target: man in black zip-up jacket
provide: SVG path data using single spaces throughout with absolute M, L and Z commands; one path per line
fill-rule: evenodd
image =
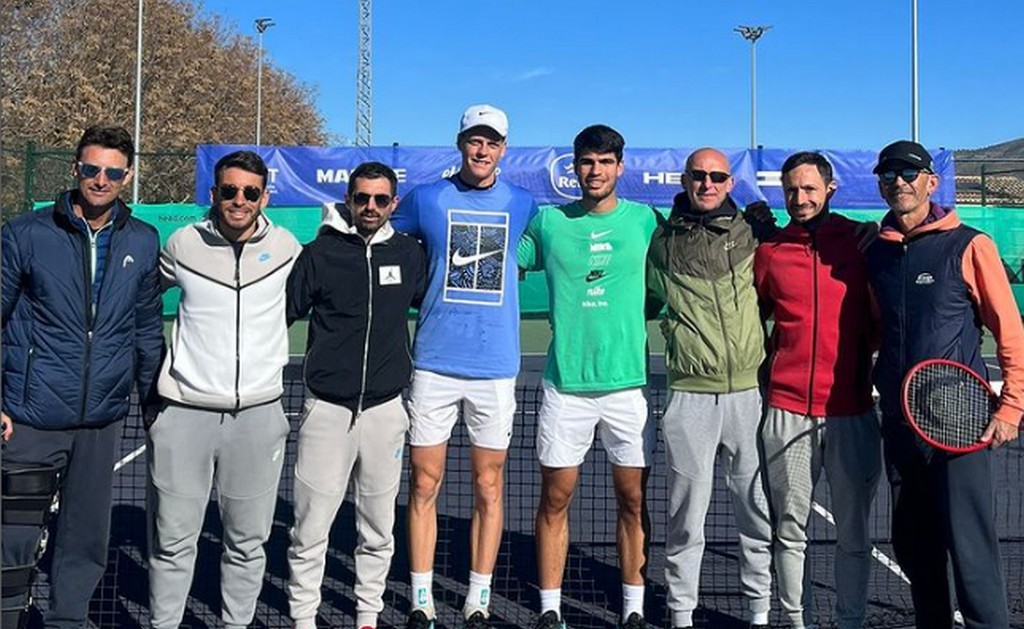
M 292 619 L 298 629 L 315 629 L 330 529 L 345 494 L 350 475 L 354 474 L 358 544 L 355 552 L 357 628 L 376 627 L 394 548 L 395 501 L 400 483 L 403 450 L 408 420 L 400 395 L 412 377 L 408 335 L 408 310 L 422 300 L 426 279 L 426 257 L 417 240 L 394 231 L 388 220 L 397 203 L 395 173 L 384 164 L 368 161 L 351 173 L 346 203 L 327 203 L 318 237 L 304 248 L 292 271 L 287 290 L 287 317 L 289 324 L 311 312 L 304 380 L 309 391 L 299 433 L 294 489 L 295 520 L 288 557 L 291 575 L 288 591 Z
M 45 615 L 46 627 L 81 627 L 87 624 L 88 604 L 107 563 L 113 471 L 134 382 L 145 405 L 153 391 L 163 343 L 158 268 L 159 239 L 155 229 L 134 217 L 118 195 L 131 179 L 134 148 L 130 135 L 123 128 L 91 127 L 80 138 L 73 168 L 78 188 L 62 193 L 53 206 L 20 215 L 3 226 L 2 302 L 4 423 L 13 422 L 13 433 L 2 449 L 4 471 L 49 467 L 63 471 L 51 576 L 50 608 Z M 39 526 L 3 524 L 3 567 L 32 564 L 39 540 Z M 5 513 L 8 508 L 8 484 L 5 480 Z

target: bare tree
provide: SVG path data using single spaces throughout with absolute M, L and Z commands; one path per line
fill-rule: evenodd
M 134 126 L 135 54 L 136 31 L 135 2 L 120 0 L 0 0 L 0 133 L 4 173 L 0 201 L 6 214 L 23 206 L 25 145 L 72 149 L 84 128 L 99 121 L 119 124 L 131 130 Z M 256 111 L 256 44 L 217 18 L 199 14 L 194 0 L 145 0 L 141 153 L 170 152 L 178 155 L 143 158 L 141 166 L 141 195 L 143 202 L 173 202 L 191 199 L 194 177 L 194 153 L 196 144 L 213 143 L 247 144 L 253 142 Z M 315 106 L 315 90 L 272 64 L 264 57 L 262 140 L 265 144 L 322 145 L 329 141 L 322 116 Z M 45 199 L 70 183 L 70 158 L 65 154 L 39 157 L 29 175 L 34 198 Z

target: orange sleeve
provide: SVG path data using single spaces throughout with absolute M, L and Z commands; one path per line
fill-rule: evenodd
M 964 279 L 970 290 L 972 298 L 978 306 L 982 322 L 993 333 L 996 343 L 998 361 L 1002 370 L 1004 383 L 1000 397 L 1000 406 L 993 416 L 998 420 L 1019 426 L 1024 410 L 1024 326 L 998 252 L 993 241 L 987 235 L 979 235 L 971 241 L 964 253 L 962 264 Z

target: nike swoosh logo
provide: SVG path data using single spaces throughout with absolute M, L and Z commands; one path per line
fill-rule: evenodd
M 494 250 L 473 255 L 467 256 L 462 255 L 460 251 L 458 249 L 452 256 L 451 261 L 454 266 L 464 266 L 476 262 L 480 260 L 504 252 L 501 250 Z
M 590 234 L 590 239 L 598 239 L 606 236 L 614 230 L 605 230 L 607 231 L 597 232 L 592 231 Z

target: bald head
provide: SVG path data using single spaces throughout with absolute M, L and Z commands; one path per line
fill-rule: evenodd
M 707 212 L 718 209 L 725 201 L 734 184 L 728 159 L 721 151 L 708 147 L 697 150 L 688 157 L 683 178 L 683 186 L 688 196 L 691 208 L 698 211 Z

